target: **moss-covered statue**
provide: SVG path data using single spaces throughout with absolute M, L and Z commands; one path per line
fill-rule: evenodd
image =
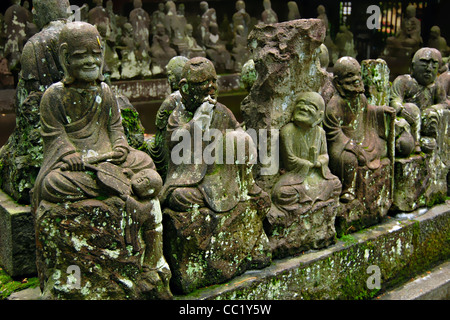
M 431 48 L 421 48 L 414 54 L 411 67 L 411 74 L 403 75 L 396 78 L 392 85 L 391 105 L 396 111 L 398 116 L 404 118 L 410 125 L 415 143 L 415 152 L 419 153 L 422 151 L 429 152 L 437 147 L 436 141 L 440 119 L 439 112 L 448 108 L 445 91 L 441 84 L 436 81 L 439 67 L 442 62 L 442 58 L 440 53 L 437 49 Z M 421 139 L 422 135 L 429 138 Z
M 165 254 L 174 275 L 172 279 L 175 291 L 188 292 L 196 288 L 222 282 L 252 267 L 261 267 L 270 263 L 270 253 L 268 249 L 268 240 L 262 228 L 262 221 L 268 209 L 268 195 L 255 185 L 251 172 L 256 150 L 250 135 L 244 132 L 229 109 L 217 101 L 217 76 L 213 63 L 205 58 L 197 57 L 189 60 L 183 68 L 183 77 L 180 84 L 181 103 L 177 103 L 168 119 L 167 136 L 170 153 L 170 159 L 166 178 L 161 195 L 161 201 L 167 207 L 164 211 L 164 240 Z
M 317 248 L 332 243 L 335 236 L 334 224 L 335 220 L 336 208 L 341 191 L 341 183 L 337 177 L 331 173 L 328 167 L 329 158 L 327 150 L 327 139 L 321 125 L 325 110 L 325 103 L 320 94 L 313 92 L 305 92 L 297 96 L 291 122 L 282 128 L 280 134 L 280 155 L 285 172 L 276 183 L 272 190 L 272 201 L 274 206 L 268 216 L 268 220 L 271 225 L 271 231 L 269 237 L 274 250 L 281 251 L 287 254 L 292 254 L 312 248 Z
M 59 38 L 59 57 L 65 71 L 63 80 L 54 84 L 47 89 L 41 100 L 41 132 L 44 144 L 43 163 L 35 184 L 33 195 L 33 208 L 35 213 L 38 256 L 38 271 L 45 297 L 67 299 L 91 299 L 114 298 L 118 299 L 171 298 L 168 283 L 171 274 L 162 254 L 162 242 L 161 212 L 157 198 L 162 182 L 150 157 L 145 153 L 129 147 L 122 125 L 120 113 L 116 99 L 108 85 L 102 81 L 103 51 L 99 34 L 95 26 L 82 22 L 74 22 L 66 25 L 61 31 Z M 65 270 L 72 265 L 78 267 L 81 273 L 77 283 L 79 289 L 67 289 L 69 284 L 73 285 Z
M 337 218 L 345 220 L 346 229 L 351 230 L 351 226 L 358 228 L 376 223 L 386 214 L 390 206 L 391 165 L 393 158 L 388 152 L 388 141 L 393 144 L 392 130 L 386 127 L 386 119 L 393 121 L 395 110 L 388 106 L 374 106 L 369 104 L 364 93 L 364 86 L 361 76 L 361 68 L 356 59 L 349 57 L 343 57 L 338 60 L 334 67 L 334 84 L 337 90 L 326 107 L 324 122 L 324 128 L 327 134 L 328 150 L 330 159 L 329 164 L 331 172 L 340 178 L 342 183 L 341 202 L 346 204 L 344 212 Z M 357 221 L 358 219 L 364 216 L 364 220 Z M 366 209 L 369 214 L 365 213 Z

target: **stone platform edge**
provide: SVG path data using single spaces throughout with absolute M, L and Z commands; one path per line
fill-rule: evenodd
M 273 261 L 271 265 L 261 270 L 250 270 L 226 283 L 200 289 L 186 296 L 175 295 L 176 300 L 231 300 L 250 299 L 273 300 L 310 299 L 371 299 L 395 287 L 402 285 L 418 274 L 450 258 L 450 201 L 429 209 L 420 209 L 408 214 L 400 214 L 395 217 L 386 217 L 384 221 L 377 225 L 343 237 L 330 247 L 316 251 L 312 251 L 293 257 Z

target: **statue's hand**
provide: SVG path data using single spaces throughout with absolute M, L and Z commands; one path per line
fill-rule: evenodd
M 61 158 L 64 163 L 64 164 L 61 168 L 61 170 L 66 171 L 66 170 L 71 171 L 81 171 L 85 170 L 84 163 L 80 154 L 78 153 L 73 153 Z
M 121 147 L 117 147 L 115 148 L 114 148 L 112 156 L 111 163 L 116 164 L 121 164 L 125 161 L 127 157 L 129 152 L 128 149 Z

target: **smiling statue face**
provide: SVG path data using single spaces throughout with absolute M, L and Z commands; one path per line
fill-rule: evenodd
M 312 127 L 319 123 L 322 119 L 324 112 L 324 107 L 325 107 L 323 99 L 319 94 L 312 92 L 302 93 L 297 99 L 296 105 L 293 112 L 293 116 L 292 120 L 296 126 L 301 127 Z
M 86 23 L 78 22 L 72 22 L 74 23 L 67 24 L 63 29 L 60 38 L 60 51 L 61 59 L 69 76 L 79 83 L 93 83 L 102 76 L 103 52 L 100 35 L 95 27 Z
M 131 179 L 131 183 L 134 193 L 141 199 L 145 199 L 152 198 L 158 195 L 162 187 L 162 180 L 158 173 L 154 170 L 150 169 L 145 169 L 135 174 Z

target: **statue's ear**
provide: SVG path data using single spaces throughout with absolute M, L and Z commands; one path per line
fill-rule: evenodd
M 184 78 L 180 80 L 179 85 L 179 89 L 182 95 L 187 96 L 188 94 L 188 86 L 186 78 Z
M 319 124 L 323 121 L 324 115 L 324 111 L 320 110 L 321 111 L 317 111 L 317 120 L 313 123 L 313 127 Z
M 65 84 L 69 84 L 73 82 L 74 80 L 73 78 L 70 74 L 68 70 L 69 60 L 69 54 L 68 47 L 67 43 L 64 43 L 60 46 L 59 51 L 59 58 L 61 66 L 64 72 L 64 77 L 62 81 Z

